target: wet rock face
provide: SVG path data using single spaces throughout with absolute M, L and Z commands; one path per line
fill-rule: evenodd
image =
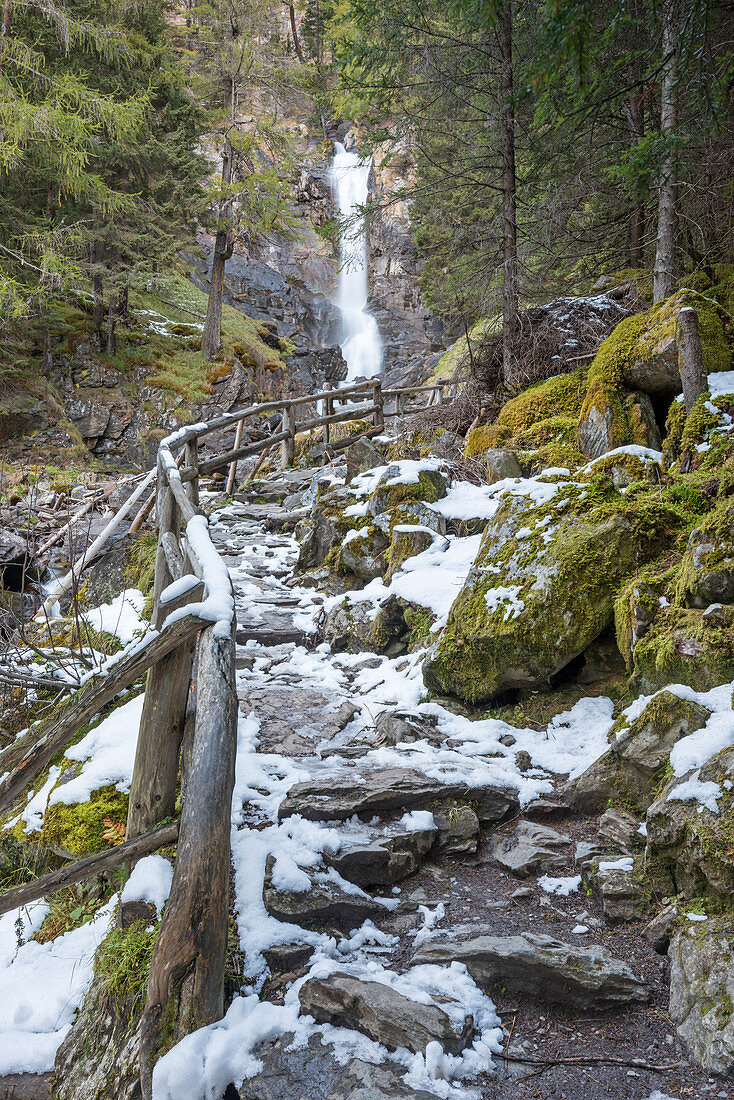
M 125 1001 L 119 1002 L 112 996 L 99 978 L 95 978 L 74 1024 L 58 1050 L 54 1067 L 56 1087 L 54 1093 L 55 1100 L 141 1100 L 139 1075 L 139 1017 Z
M 300 988 L 299 997 L 302 1011 L 312 1016 L 319 1022 L 357 1030 L 392 1051 L 402 1047 L 414 1053 L 423 1052 L 429 1042 L 439 1042 L 446 1053 L 459 1055 L 471 1042 L 474 1034 L 474 1022 L 471 1016 L 466 1016 L 462 1030 L 456 1032 L 448 1015 L 435 1005 L 419 1004 L 386 985 L 375 982 L 362 981 L 345 974 L 334 974 L 325 979 L 311 978 Z
M 446 965 L 456 960 L 464 964 L 478 985 L 490 992 L 497 982 L 514 991 L 551 1002 L 569 1005 L 579 1009 L 605 1008 L 631 1003 L 643 1003 L 650 999 L 648 990 L 626 964 L 616 959 L 603 947 L 582 948 L 542 935 L 524 933 L 506 937 L 482 936 L 471 939 L 428 944 L 417 951 L 412 960 L 414 965 L 425 963 Z
M 734 1014 L 731 1007 L 734 994 L 734 949 L 731 936 L 716 928 L 707 928 L 702 932 L 697 924 L 676 934 L 671 941 L 668 953 L 670 964 L 670 994 L 669 1013 L 680 1036 L 689 1048 L 693 1056 L 708 1072 L 729 1075 L 734 1067 Z

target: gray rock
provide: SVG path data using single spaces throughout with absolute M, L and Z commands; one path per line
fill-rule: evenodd
M 263 955 L 272 974 L 294 972 L 305 966 L 313 953 L 313 945 L 294 942 L 293 943 L 277 944 L 264 950 Z
M 347 480 L 351 481 L 356 475 L 383 465 L 384 459 L 377 447 L 368 439 L 360 439 L 351 444 L 346 450 L 347 472 Z
M 490 485 L 507 478 L 522 477 L 522 470 L 514 452 L 510 450 L 492 448 L 488 450 L 481 456 L 487 468 L 487 480 Z
M 643 936 L 656 952 L 666 955 L 677 920 L 678 911 L 676 904 L 668 904 L 644 927 Z
M 696 802 L 684 802 L 668 798 L 685 777 L 675 778 L 664 788 L 659 799 L 649 809 L 647 815 L 647 851 L 656 889 L 664 895 L 682 894 L 686 899 L 708 895 L 729 899 L 734 891 L 734 864 L 731 858 L 731 832 L 734 809 L 734 788 L 724 786 L 734 783 L 734 749 L 728 748 L 717 754 L 700 769 L 699 781 L 717 783 L 722 793 L 717 801 L 719 812 L 715 813 Z
M 702 932 L 700 925 L 684 929 L 672 938 L 668 952 L 670 963 L 670 991 L 669 1014 L 677 1028 L 677 1033 L 690 1050 L 694 1058 L 707 1072 L 728 1075 L 734 1068 L 734 1015 L 732 1008 L 734 993 L 734 944 L 731 937 L 709 921 Z
M 288 1097 L 297 1100 L 435 1100 L 435 1094 L 420 1090 L 414 1090 L 402 1084 L 399 1073 L 393 1066 L 369 1064 L 355 1058 L 343 1067 L 333 1058 L 331 1045 L 323 1044 L 319 1035 L 312 1036 L 305 1047 L 291 1048 L 293 1034 L 286 1034 L 268 1049 L 257 1049 L 257 1056 L 262 1060 L 263 1068 L 255 1077 L 245 1080 L 239 1088 L 239 1100 L 283 1100 Z
M 434 849 L 435 855 L 459 856 L 476 854 L 479 840 L 480 824 L 478 817 L 470 805 L 458 803 L 442 803 L 433 808 L 434 821 L 437 827 L 438 834 Z
M 623 798 L 639 806 L 643 812 L 653 802 L 656 776 L 669 759 L 670 751 L 681 738 L 703 727 L 710 716 L 710 711 L 696 703 L 682 699 L 668 691 L 664 690 L 655 695 L 636 719 L 620 730 L 607 751 L 573 782 L 567 785 L 565 792 L 577 809 L 586 812 L 597 812 L 611 800 Z
M 604 848 L 597 843 L 589 842 L 578 842 L 575 848 L 574 859 L 575 865 L 579 868 L 583 869 L 590 865 L 604 855 Z
M 427 943 L 416 952 L 412 960 L 413 965 L 425 963 L 444 965 L 457 961 L 465 964 L 470 974 L 481 987 L 491 991 L 498 982 L 513 993 L 526 994 L 535 998 L 580 1008 L 607 1008 L 630 1003 L 641 1003 L 649 1001 L 649 992 L 643 982 L 637 978 L 626 964 L 610 955 L 605 948 L 598 946 L 583 948 L 543 935 L 524 933 L 507 937 L 481 936 L 464 941 Z
M 417 483 L 398 482 L 391 485 L 395 478 L 400 478 L 400 466 L 390 464 L 380 479 L 369 500 L 369 511 L 374 516 L 398 507 L 402 508 L 408 500 L 425 502 L 430 504 L 445 496 L 450 483 L 449 478 L 437 470 L 419 470 Z M 398 522 L 405 522 L 401 518 Z
M 638 919 L 644 907 L 645 899 L 644 891 L 633 873 L 611 869 L 597 872 L 596 883 L 602 902 L 602 908 L 605 919 L 611 924 L 626 922 Z
M 378 814 L 393 810 L 431 808 L 435 800 L 471 798 L 480 821 L 497 821 L 518 808 L 517 791 L 492 784 L 469 788 L 460 781 L 441 782 L 411 768 L 362 768 L 358 777 L 347 769 L 293 785 L 279 807 L 279 820 L 294 814 L 300 814 L 307 819 L 329 821 L 344 820 L 354 815 Z
M 362 887 L 391 884 L 400 881 L 417 870 L 423 858 L 432 847 L 438 834 L 432 829 L 408 831 L 399 823 L 385 823 L 366 829 L 372 839 L 351 842 L 347 840 L 337 853 L 326 853 L 324 857 L 326 863 L 336 869 L 342 877 Z
M 437 717 L 430 715 L 395 709 L 389 709 L 381 712 L 375 721 L 376 735 L 372 743 L 376 745 L 385 745 L 393 747 L 399 744 L 409 744 L 419 740 L 426 740 L 433 745 L 441 745 L 446 739 L 446 735 L 439 730 Z
M 517 878 L 527 878 L 531 875 L 562 867 L 568 860 L 571 841 L 569 837 L 543 825 L 525 821 L 521 821 L 509 835 L 495 837 L 491 849 L 491 856 L 494 862 Z
M 414 1053 L 425 1051 L 428 1042 L 438 1041 L 447 1053 L 458 1054 L 471 1043 L 475 1030 L 472 1016 L 465 1016 L 461 1030 L 456 1030 L 446 1012 L 434 1005 L 421 1004 L 380 983 L 359 980 L 346 974 L 336 973 L 325 979 L 312 978 L 306 981 L 299 991 L 300 1009 L 320 1022 L 359 1031 L 390 1050 L 404 1048 Z
M 95 977 L 73 1026 L 58 1049 L 54 1066 L 55 1086 L 54 1096 L 61 1100 L 141 1100 L 139 1074 L 139 1014 L 129 996 L 121 999 L 112 995 L 101 978 Z
M 365 919 L 374 917 L 378 913 L 385 912 L 384 907 L 372 898 L 346 892 L 336 882 L 328 880 L 320 881 L 314 876 L 309 890 L 302 892 L 286 889 L 280 890 L 273 884 L 272 877 L 275 860 L 270 854 L 267 859 L 263 889 L 263 902 L 268 913 L 277 919 L 286 922 L 311 925 L 320 928 L 336 928 L 346 931 L 362 924 Z
M 640 823 L 630 812 L 610 807 L 601 817 L 599 821 L 599 834 L 602 839 L 608 841 L 625 854 L 630 855 L 644 846 L 644 837 L 639 833 Z
M 682 574 L 686 577 L 687 601 L 691 607 L 703 609 L 713 604 L 734 604 L 734 538 L 730 537 L 726 539 L 698 529 L 692 532 L 681 567 Z M 734 508 L 728 515 L 729 524 L 734 525 Z
M 681 382 L 678 361 L 678 350 L 674 334 L 663 337 L 656 345 L 652 346 L 647 357 L 634 362 L 626 361 L 622 371 L 622 382 L 631 389 L 642 390 L 646 394 L 672 396 L 681 392 Z

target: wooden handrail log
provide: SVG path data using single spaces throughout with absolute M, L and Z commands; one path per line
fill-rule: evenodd
M 159 536 L 173 580 L 178 580 L 183 576 L 184 572 L 183 560 L 176 536 L 170 531 L 162 531 Z
M 179 821 L 156 828 L 140 836 L 104 851 L 75 861 L 67 866 L 38 878 L 32 882 L 8 890 L 0 894 L 0 915 L 38 900 L 73 884 L 96 876 L 130 860 L 135 860 L 178 841 Z
M 31 727 L 26 733 L 0 754 L 0 773 L 6 773 L 0 780 L 0 812 L 4 811 L 60 750 L 64 747 L 71 737 L 121 691 L 128 687 L 154 664 L 211 622 L 189 612 L 118 663 L 113 665 L 102 678 L 92 680 L 80 688 L 75 698 L 66 701 L 60 715 Z
M 395 396 L 402 394 L 412 394 L 426 392 L 431 392 L 444 389 L 451 384 L 447 381 L 434 384 L 412 387 L 399 387 L 387 389 L 382 389 L 382 393 L 384 398 Z
M 199 477 L 217 470 L 222 466 L 238 460 L 261 452 L 282 441 L 289 436 L 289 432 L 282 431 L 223 454 L 199 463 L 198 471 Z
M 194 517 L 202 514 L 200 508 L 193 504 L 186 492 L 180 476 L 169 476 L 169 472 L 167 469 L 166 474 L 167 484 L 180 511 L 183 522 L 186 524 Z
M 337 413 L 316 417 L 310 420 L 302 422 L 296 424 L 296 432 L 306 431 L 324 425 L 342 421 L 357 420 L 363 419 L 375 412 L 378 408 L 378 404 L 370 403 L 372 404 L 359 405 L 354 408 Z

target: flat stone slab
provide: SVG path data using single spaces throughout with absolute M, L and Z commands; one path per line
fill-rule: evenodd
M 543 935 L 525 933 L 504 937 L 486 935 L 460 941 L 432 942 L 418 949 L 411 961 L 414 965 L 429 964 L 448 965 L 456 960 L 465 964 L 468 971 L 480 987 L 489 990 L 499 982 L 511 993 L 523 993 L 537 999 L 572 1006 L 579 1009 L 606 1008 L 649 1001 L 649 990 L 626 964 L 612 956 L 604 947 L 594 946 L 583 948 Z
M 492 784 L 471 786 L 461 781 L 441 781 L 409 768 L 371 768 L 367 766 L 357 772 L 343 769 L 337 773 L 321 775 L 291 787 L 279 808 L 279 820 L 298 813 L 308 820 L 336 821 L 344 820 L 354 815 L 375 814 L 401 809 L 406 810 L 427 807 L 437 800 L 450 799 L 472 803 L 480 821 L 497 821 L 519 808 L 517 791 Z
M 273 884 L 272 877 L 275 860 L 271 854 L 267 859 L 263 891 L 263 903 L 268 913 L 280 921 L 313 927 L 348 931 L 362 924 L 364 920 L 386 912 L 385 907 L 375 900 L 357 893 L 349 893 L 333 881 L 323 881 L 313 878 L 310 889 L 302 892 L 288 889 L 279 889 Z
M 491 857 L 495 863 L 516 877 L 524 879 L 536 874 L 560 868 L 568 861 L 572 842 L 570 838 L 546 826 L 532 822 L 521 821 L 509 835 L 496 837 L 491 848 Z
M 278 685 L 248 688 L 239 693 L 241 708 L 245 713 L 253 712 L 260 721 L 259 746 L 261 752 L 282 754 L 288 756 L 311 754 L 321 741 L 330 740 L 343 730 L 359 711 L 357 706 L 347 700 L 334 699 L 307 688 Z
M 432 847 L 437 837 L 437 829 L 407 830 L 398 822 L 365 827 L 365 837 L 351 841 L 347 840 L 337 853 L 324 853 L 325 862 L 336 869 L 342 877 L 362 887 L 391 884 L 400 881 L 417 870 L 423 858 Z
M 313 978 L 306 981 L 299 991 L 301 1010 L 321 1023 L 326 1023 L 359 1031 L 392 1051 L 404 1048 L 414 1053 L 423 1052 L 429 1042 L 438 1041 L 446 1052 L 457 1055 L 471 1043 L 475 1031 L 473 1016 L 465 1016 L 462 1028 L 457 1033 L 447 1013 L 435 1005 L 417 1003 L 389 986 L 376 982 L 364 981 L 346 974 L 334 974 L 324 979 Z

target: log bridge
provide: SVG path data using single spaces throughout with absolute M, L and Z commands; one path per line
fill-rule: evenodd
M 385 415 L 401 415 L 434 403 L 442 403 L 448 383 L 383 390 L 380 379 L 371 380 L 306 396 L 255 404 L 204 423 L 183 427 L 163 440 L 158 448 L 155 499 L 158 534 L 151 628 L 96 670 L 57 710 L 53 718 L 37 723 L 0 754 L 0 812 L 7 811 L 74 735 L 120 693 L 146 674 L 145 694 L 130 792 L 126 839 L 114 849 L 89 856 L 0 895 L 0 914 L 139 858 L 170 844 L 177 844 L 172 885 L 153 954 L 141 1027 L 140 1068 L 143 1097 L 151 1100 L 153 1068 L 158 1057 L 189 1032 L 220 1019 L 224 1012 L 224 975 L 229 915 L 231 797 L 234 783 L 238 704 L 235 680 L 235 600 L 228 571 L 209 537 L 207 520 L 199 505 L 200 478 L 229 468 L 227 487 L 231 494 L 239 460 L 279 448 L 282 467 L 293 465 L 298 433 L 320 428 L 329 453 L 384 432 Z M 281 416 L 279 429 L 264 439 L 242 444 L 244 422 L 275 413 Z M 235 433 L 232 445 L 217 456 L 201 459 L 198 446 L 203 438 L 229 429 Z M 371 427 L 332 441 L 331 426 L 350 421 L 367 421 Z M 180 776 L 180 813 L 175 815 Z

